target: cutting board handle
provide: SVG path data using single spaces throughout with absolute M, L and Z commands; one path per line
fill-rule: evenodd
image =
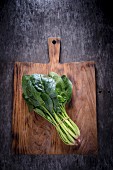
M 49 52 L 49 56 L 50 62 L 51 64 L 58 63 L 59 63 L 60 48 L 60 43 L 61 39 L 58 37 L 51 37 L 53 38 L 48 38 L 48 42 Z

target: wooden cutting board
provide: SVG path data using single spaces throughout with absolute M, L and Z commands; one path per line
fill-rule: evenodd
M 95 63 L 92 61 L 85 62 L 81 62 L 63 63 L 64 64 L 59 63 L 60 43 L 60 38 L 49 38 L 48 41 L 50 62 L 46 64 L 34 63 L 26 63 L 16 62 L 14 70 L 14 93 L 13 114 L 12 129 L 13 137 L 12 148 L 15 153 L 28 154 L 97 154 L 97 133 L 96 110 L 96 94 L 95 71 Z M 67 75 L 73 84 L 73 92 L 72 99 L 70 103 L 66 108 L 67 112 L 72 119 L 78 126 L 81 132 L 81 144 L 79 148 L 72 146 L 65 145 L 61 140 L 55 129 L 50 123 L 40 116 L 33 112 L 29 114 L 28 108 L 22 96 L 22 76 L 26 74 L 31 74 L 35 73 L 44 74 L 48 74 L 51 70 L 61 75 L 63 74 Z

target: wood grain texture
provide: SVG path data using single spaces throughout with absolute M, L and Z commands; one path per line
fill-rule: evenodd
M 69 63 L 59 64 L 60 42 L 60 38 L 49 38 L 48 41 L 50 62 L 48 64 L 30 63 L 26 63 L 16 62 L 14 72 L 14 93 L 13 116 L 13 122 L 12 126 L 13 136 L 13 141 L 12 146 L 15 153 L 30 154 L 75 154 L 73 153 L 82 154 L 93 154 L 97 153 L 97 136 L 96 113 L 96 92 L 95 75 L 95 71 L 94 62 L 87 62 Z M 73 92 L 72 99 L 70 103 L 66 108 L 67 112 L 74 122 L 79 126 L 81 133 L 81 145 L 77 150 L 75 146 L 68 146 L 63 143 L 59 137 L 57 133 L 55 128 L 48 122 L 40 116 L 33 112 L 29 113 L 27 106 L 22 96 L 22 76 L 26 74 L 32 74 L 36 73 L 43 74 L 48 74 L 51 70 L 61 75 L 63 74 L 67 75 L 73 84 Z

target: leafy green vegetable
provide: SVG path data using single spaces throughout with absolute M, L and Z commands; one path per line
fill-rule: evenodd
M 22 78 L 23 97 L 25 100 L 28 106 L 29 112 L 34 111 L 38 114 L 40 115 L 51 123 L 55 126 L 58 133 L 63 142 L 68 145 L 78 145 L 79 141 L 80 131 L 76 124 L 73 122 L 67 114 L 65 108 L 66 103 L 70 102 L 72 94 L 72 84 L 71 82 L 66 75 L 59 76 L 57 73 L 51 72 L 47 75 L 40 74 L 24 75 Z

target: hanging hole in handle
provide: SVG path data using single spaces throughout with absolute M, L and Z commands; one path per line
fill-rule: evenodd
M 51 42 L 55 45 L 56 44 L 56 40 L 54 40 Z

